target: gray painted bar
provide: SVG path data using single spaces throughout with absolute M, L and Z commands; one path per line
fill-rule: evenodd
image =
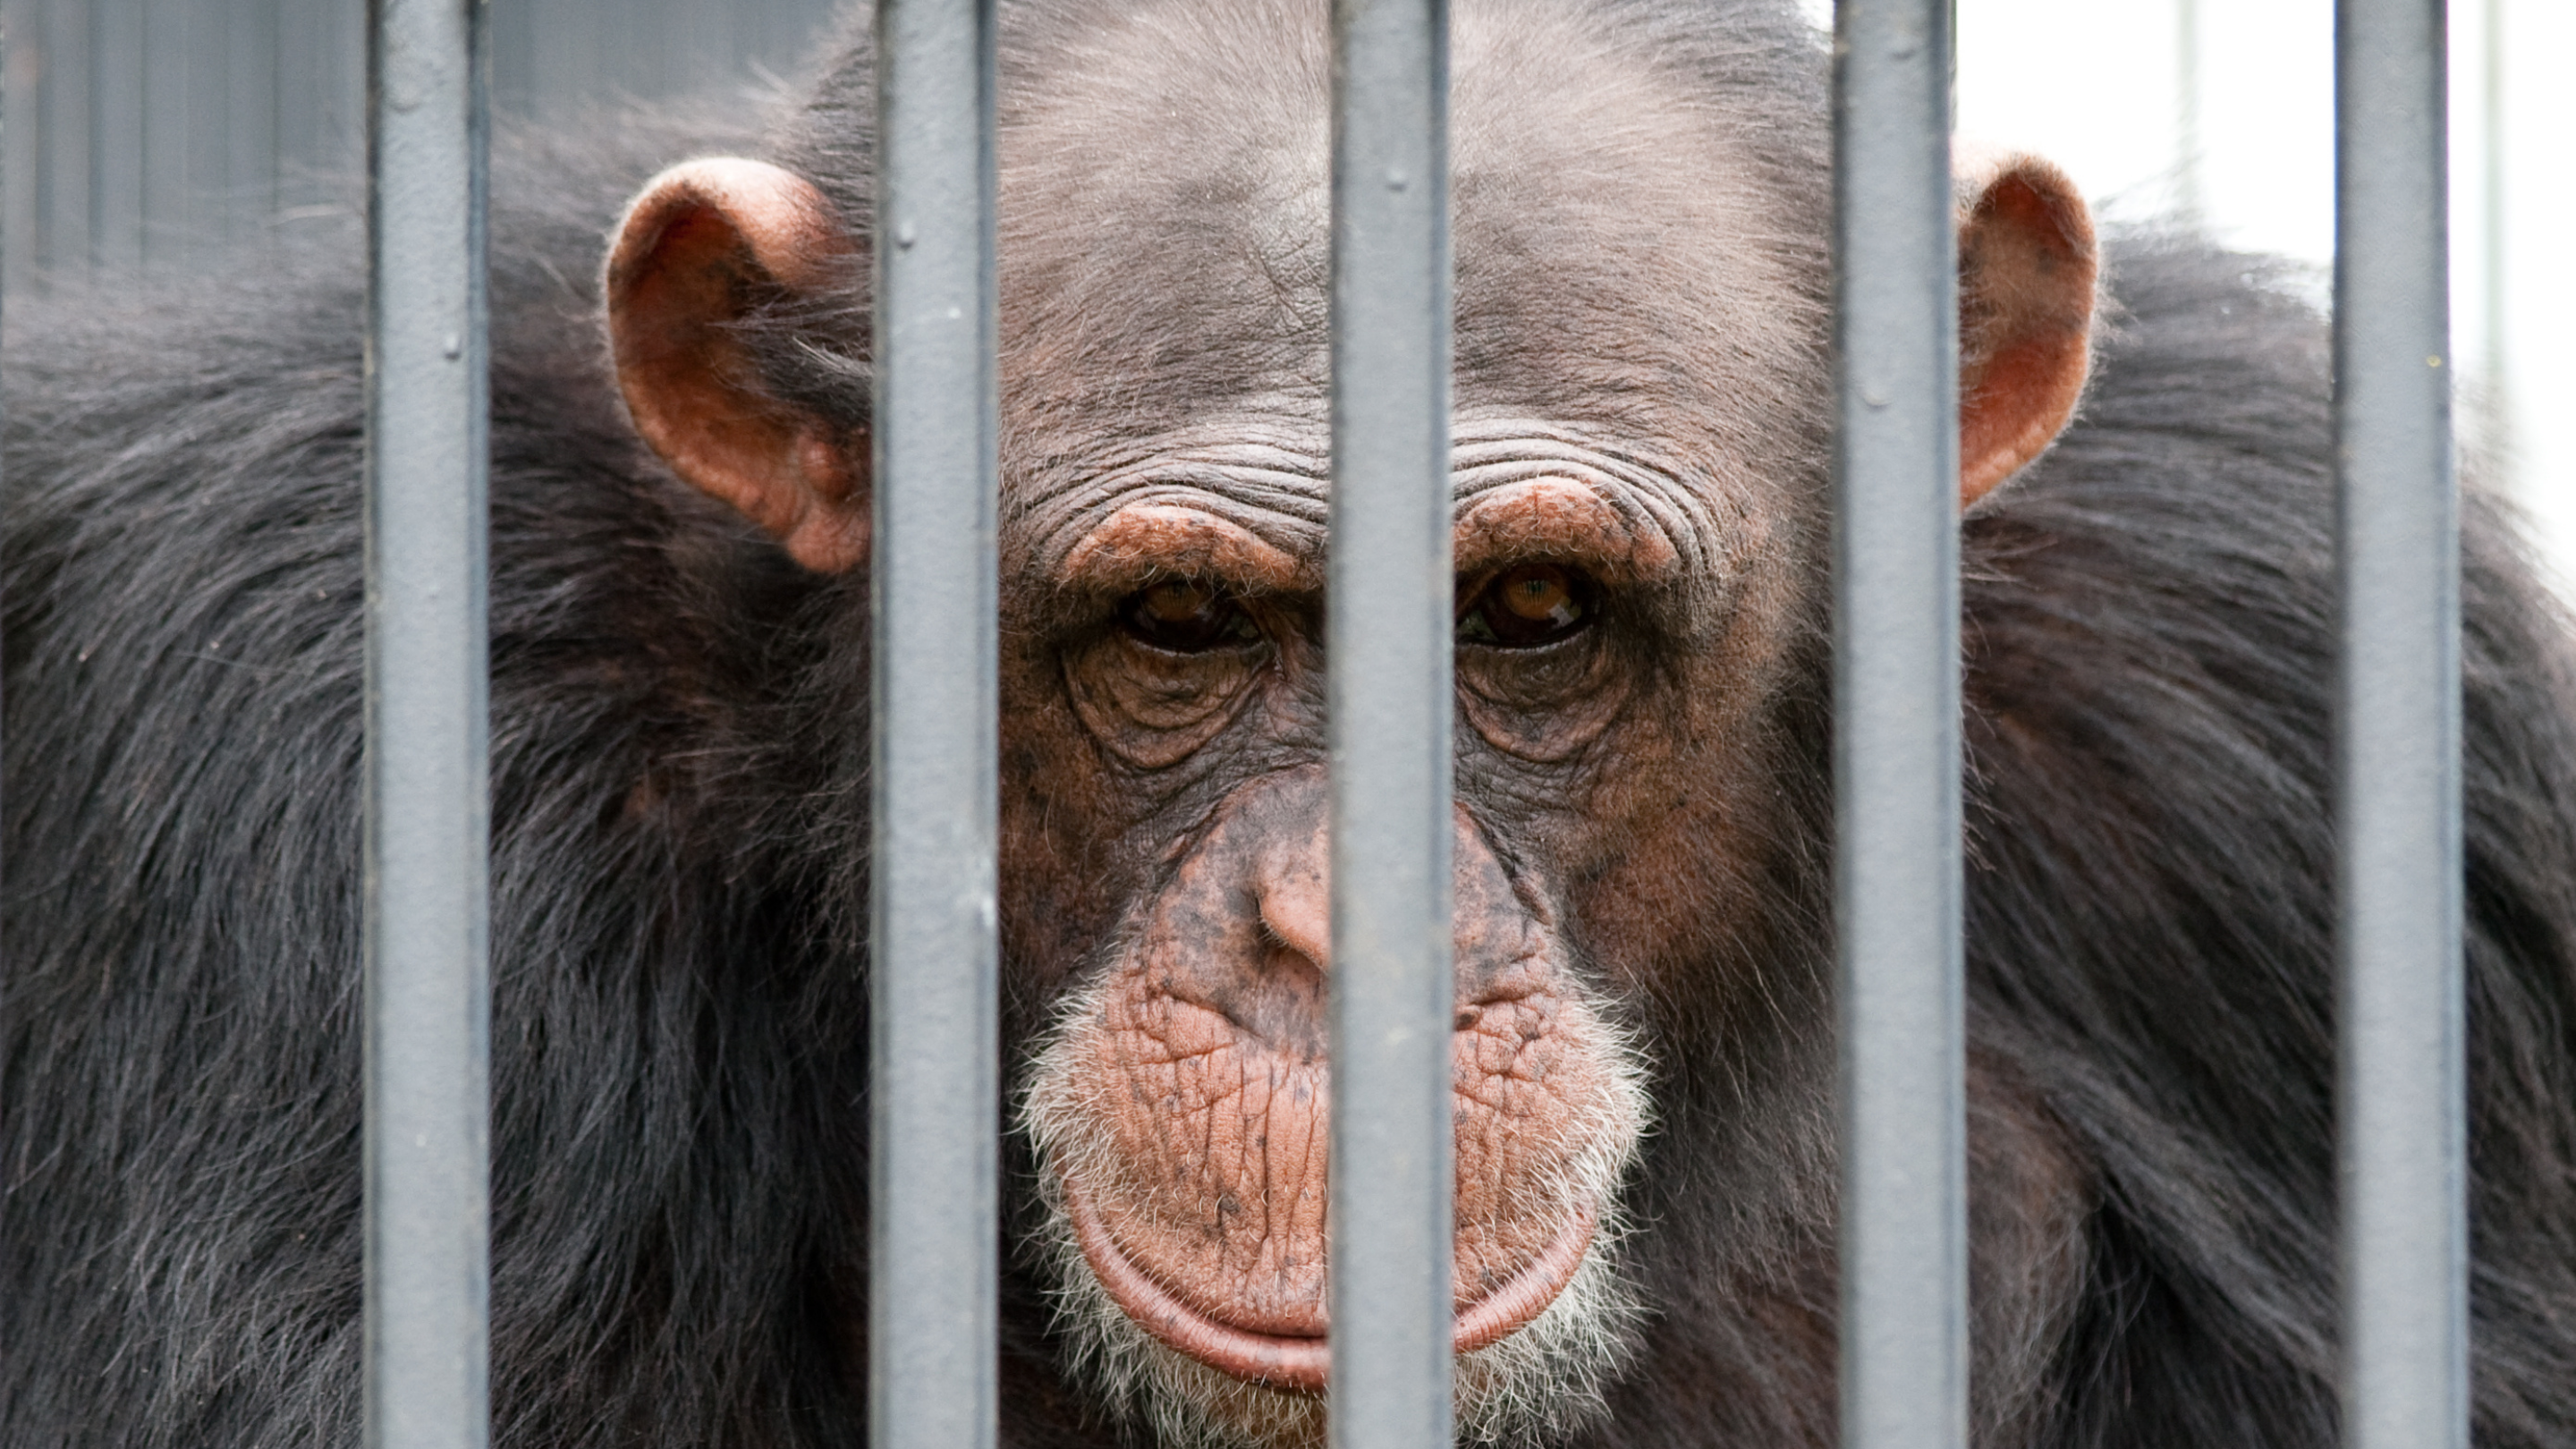
M 2337 16 L 2338 210 L 2335 353 L 2342 634 L 2337 745 L 2340 952 L 2339 1075 L 2345 1442 L 2359 1449 L 2461 1449 L 2468 1441 L 2466 1156 L 2464 1110 L 2458 524 L 2451 449 L 2445 150 L 2445 15 L 2441 0 L 2342 0 Z
M 872 589 L 874 602 L 870 1394 L 871 1442 L 879 1449 L 979 1449 L 995 1441 L 998 1053 L 996 905 L 997 771 L 996 425 L 992 0 L 882 0 L 877 10 L 879 158 Z
M 1948 150 L 1950 51 L 1948 0 L 1841 0 L 1836 17 L 1836 344 L 1839 367 L 1836 472 L 1837 909 L 1842 1050 L 1841 1433 L 1847 1449 L 1954 1449 L 1966 1441 L 1967 1370 L 1960 804 L 1955 241 Z
M 478 1449 L 487 1442 L 488 1122 L 486 479 L 489 453 L 485 275 L 486 114 L 480 0 L 377 0 L 369 9 L 369 288 L 367 354 L 364 951 L 365 1441 L 374 1449 Z
M 1332 492 L 1328 602 L 1333 1107 L 1330 1150 L 1331 1442 L 1335 1449 L 1417 1449 L 1451 1442 L 1452 1233 L 1451 1044 L 1451 690 L 1454 623 L 1449 472 L 1450 265 L 1447 220 L 1447 20 L 1445 0 L 1336 0 L 1332 229 Z

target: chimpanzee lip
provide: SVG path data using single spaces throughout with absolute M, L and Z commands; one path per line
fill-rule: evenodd
M 1283 1334 L 1242 1328 L 1222 1321 L 1186 1303 L 1130 1257 L 1093 1210 L 1080 1187 L 1068 1178 L 1064 1183 L 1067 1210 L 1088 1263 L 1117 1306 L 1150 1335 L 1175 1350 L 1239 1379 L 1310 1392 L 1322 1391 L 1328 1378 L 1329 1352 L 1320 1309 L 1313 1334 Z M 1453 1350 L 1462 1354 L 1493 1344 L 1536 1319 L 1571 1281 L 1582 1262 L 1597 1228 L 1597 1213 L 1588 1205 L 1572 1214 L 1556 1238 L 1516 1275 L 1455 1312 Z

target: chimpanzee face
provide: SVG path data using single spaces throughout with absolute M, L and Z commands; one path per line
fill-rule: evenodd
M 1161 45 L 1154 26 L 1218 24 L 1208 13 L 1150 10 L 1035 88 L 1006 91 L 1000 147 L 1002 926 L 1024 1130 L 1044 1201 L 1030 1259 L 1052 1277 L 1072 1351 L 1107 1397 L 1178 1439 L 1289 1444 L 1319 1439 L 1325 1355 L 1329 940 L 1323 631 L 1328 457 L 1326 43 L 1320 15 L 1260 12 L 1276 47 Z M 1544 1437 L 1584 1418 L 1628 1353 L 1641 1310 L 1619 1267 L 1623 1180 L 1647 1132 L 1674 1022 L 1779 1011 L 1758 945 L 1784 910 L 1779 880 L 1811 872 L 1816 740 L 1799 735 L 1818 703 L 1825 386 L 1820 241 L 1671 75 L 1556 18 L 1468 9 L 1453 31 L 1456 671 L 1454 1116 L 1459 1424 L 1477 1440 Z M 610 270 L 612 325 L 638 426 L 695 483 L 760 521 L 814 569 L 864 565 L 864 442 L 747 385 L 730 311 L 746 293 L 854 288 L 858 250 L 812 185 L 758 162 L 699 162 L 667 174 L 635 207 Z M 1964 193 L 1963 263 L 1972 307 L 1962 497 L 1978 494 L 2046 445 L 2081 386 L 2093 270 L 2081 209 L 2055 171 L 2018 161 Z
M 1322 589 L 1331 474 L 1324 360 L 1324 96 L 1319 65 L 1293 98 L 1245 82 L 1280 118 L 1275 136 L 1213 161 L 1149 142 L 1147 155 L 1004 146 L 1004 948 L 1053 1002 L 1025 1070 L 1020 1105 L 1049 1209 L 1042 1247 L 1079 1357 L 1102 1390 L 1169 1434 L 1265 1443 L 1319 1439 L 1325 1373 L 1329 926 Z M 1711 340 L 1778 329 L 1729 301 L 1637 329 L 1620 279 L 1667 268 L 1725 278 L 1779 263 L 1725 255 L 1727 186 L 1680 200 L 1630 122 L 1595 133 L 1563 161 L 1634 206 L 1518 192 L 1475 136 L 1504 120 L 1462 81 L 1458 207 L 1461 405 L 1453 447 L 1456 591 L 1455 1273 L 1460 1424 L 1473 1439 L 1527 1439 L 1579 1422 L 1627 1354 L 1640 1310 L 1617 1265 L 1622 1180 L 1649 1121 L 1648 1068 L 1621 998 L 1675 968 L 1756 876 L 1727 817 L 1777 799 L 1730 788 L 1763 762 L 1764 715 L 1793 666 L 1810 461 L 1757 467 L 1742 435 L 1794 433 L 1790 419 L 1733 409 L 1735 437 L 1693 423 L 1679 397 L 1640 397 L 1642 374 L 1693 377 L 1711 418 L 1743 364 Z M 1074 347 L 1122 361 L 1099 375 L 1050 370 Z M 1723 147 L 1677 132 L 1667 138 L 1724 176 Z M 1656 222 L 1657 209 L 1705 223 L 1686 251 Z M 1532 297 L 1523 258 L 1553 255 L 1554 292 Z M 1040 114 L 1086 114 L 1083 96 L 1058 92 Z M 1462 49 L 1529 43 L 1463 29 Z M 1175 212 L 1172 189 L 1217 198 Z

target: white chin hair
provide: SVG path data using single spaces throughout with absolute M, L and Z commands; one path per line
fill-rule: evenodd
M 1056 1192 L 1049 1191 L 1045 1250 L 1058 1330 L 1070 1345 L 1072 1374 L 1107 1403 L 1133 1438 L 1167 1449 L 1321 1449 L 1325 1441 L 1325 1397 L 1248 1383 L 1178 1352 L 1150 1336 L 1121 1310 L 1090 1268 Z M 1615 1265 L 1623 1225 L 1606 1211 L 1589 1251 L 1566 1287 L 1536 1319 L 1498 1342 L 1457 1357 L 1453 1371 L 1456 1442 L 1521 1448 L 1558 1442 L 1606 1415 L 1605 1387 L 1632 1361 L 1643 1311 Z

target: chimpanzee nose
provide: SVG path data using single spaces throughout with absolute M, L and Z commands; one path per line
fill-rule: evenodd
M 1259 917 L 1269 954 L 1276 959 L 1270 963 L 1274 969 L 1297 968 L 1323 975 L 1330 963 L 1330 893 L 1323 871 L 1314 863 L 1300 861 L 1283 870 L 1267 870 L 1257 886 Z
M 1242 802 L 1228 832 L 1249 826 L 1258 834 L 1244 888 L 1257 921 L 1259 971 L 1276 985 L 1322 983 L 1332 962 L 1328 810 L 1323 772 L 1314 769 L 1274 780 Z M 1472 819 L 1463 810 L 1457 813 L 1452 844 L 1457 988 L 1462 1004 L 1478 1001 L 1516 965 L 1545 952 L 1544 930 L 1516 897 L 1508 875 Z
M 1328 985 L 1333 959 L 1329 872 L 1330 842 L 1327 776 L 1321 765 L 1276 773 L 1240 788 L 1221 805 L 1211 826 L 1179 863 L 1144 924 L 1136 946 L 1162 994 L 1218 1013 L 1238 1029 L 1285 1050 L 1320 1058 L 1329 1036 Z M 1452 837 L 1455 988 L 1460 1012 L 1520 995 L 1555 968 L 1554 937 L 1538 903 L 1521 899 L 1508 872 L 1473 818 L 1461 810 Z

